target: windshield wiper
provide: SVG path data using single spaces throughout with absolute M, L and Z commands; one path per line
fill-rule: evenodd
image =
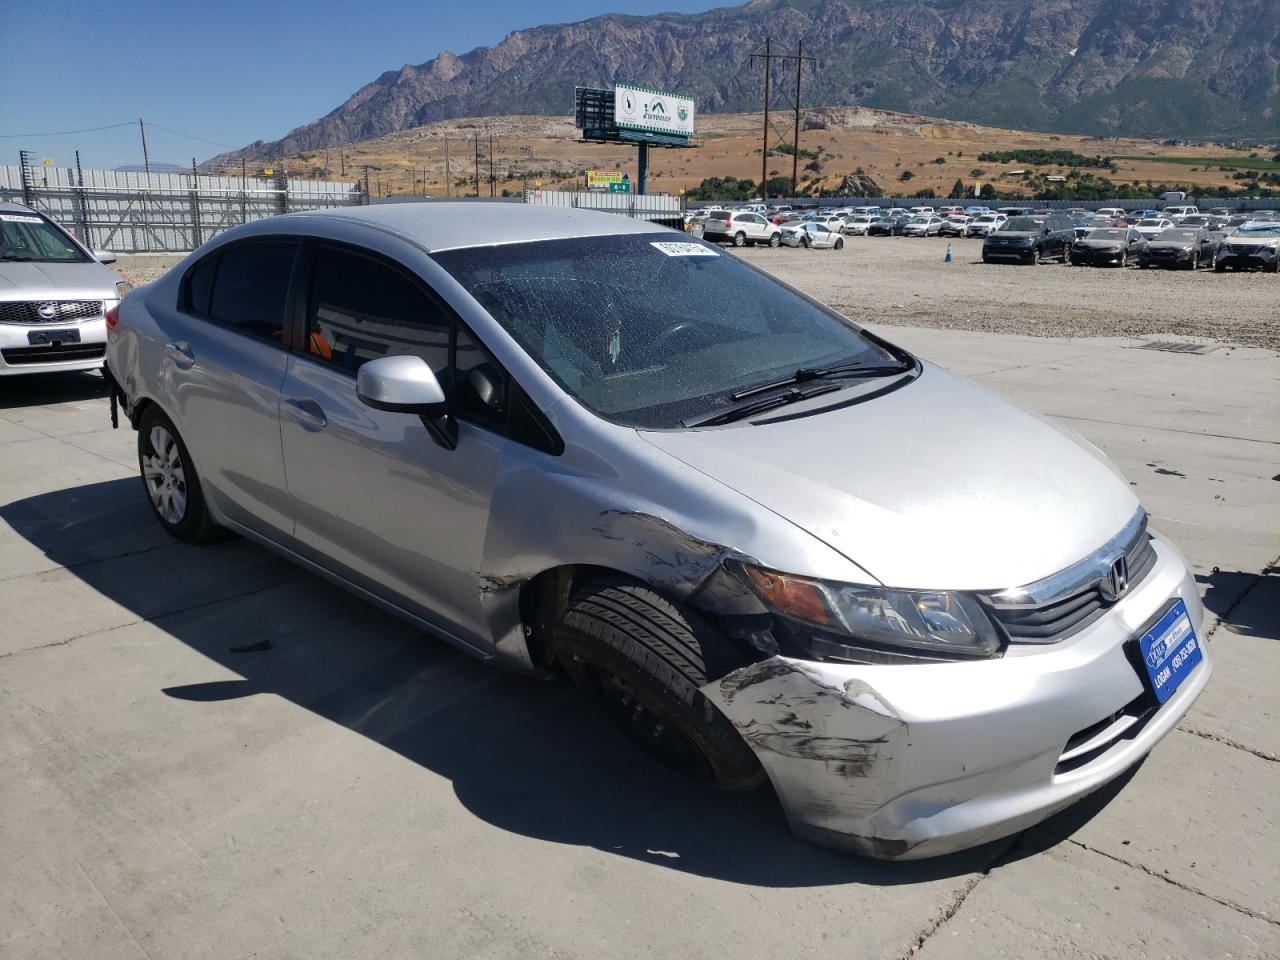
M 834 384 L 825 384 L 806 390 L 793 388 L 784 392 L 746 402 L 700 418 L 682 421 L 682 426 L 687 428 L 692 427 L 718 425 L 737 421 L 768 410 L 838 390 L 838 386 Z
M 0 261 L 13 262 L 33 262 L 37 258 L 26 256 L 22 256 L 9 254 L 0 255 Z
M 855 362 L 824 367 L 810 368 L 801 367 L 787 377 L 741 390 L 731 395 L 730 399 L 736 401 L 781 387 L 822 379 L 837 377 L 865 377 L 886 376 L 904 373 L 914 368 L 914 362 L 901 362 L 893 364 L 864 364 Z

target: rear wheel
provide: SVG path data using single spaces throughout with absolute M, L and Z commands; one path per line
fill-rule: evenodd
M 746 234 L 740 231 L 733 236 L 733 245 L 736 247 L 744 247 L 746 244 Z
M 138 454 L 140 470 L 150 505 L 157 519 L 165 530 L 177 539 L 194 543 L 213 539 L 219 532 L 208 511 L 199 480 L 187 450 L 171 421 L 158 407 L 151 406 L 143 414 L 138 429 Z
M 723 790 L 750 790 L 765 780 L 758 760 L 727 718 L 698 690 L 712 677 L 721 676 L 743 663 L 723 637 L 697 616 L 674 605 L 643 584 L 620 577 L 604 577 L 586 584 L 570 601 L 556 631 L 556 650 L 570 675 L 640 747 L 660 762 L 695 780 Z

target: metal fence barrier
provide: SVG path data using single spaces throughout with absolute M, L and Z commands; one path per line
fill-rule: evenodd
M 146 173 L 21 165 L 0 166 L 0 200 L 21 202 L 48 215 L 91 248 L 126 253 L 187 252 L 235 225 L 283 213 L 362 204 L 368 201 L 359 185 L 348 182 L 297 180 L 284 178 L 230 177 L 174 173 Z
M 682 197 L 653 194 L 605 193 L 574 191 L 556 191 L 536 189 L 524 191 L 524 203 L 548 206 L 569 207 L 617 213 L 677 228 L 683 225 L 684 203 Z

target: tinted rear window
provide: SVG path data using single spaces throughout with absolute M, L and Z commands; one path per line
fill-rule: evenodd
M 248 244 L 228 249 L 219 256 L 208 315 L 219 322 L 255 336 L 281 342 L 284 323 L 284 313 L 296 247 L 295 243 L 283 241 Z

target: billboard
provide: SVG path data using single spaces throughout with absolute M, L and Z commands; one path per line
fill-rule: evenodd
M 630 177 L 628 173 L 614 172 L 588 171 L 586 177 L 588 191 L 598 192 L 630 193 L 631 189 Z
M 687 137 L 692 135 L 694 122 L 694 103 L 692 99 L 675 94 L 629 84 L 615 84 L 614 93 L 614 120 L 617 128 L 658 132 Z

